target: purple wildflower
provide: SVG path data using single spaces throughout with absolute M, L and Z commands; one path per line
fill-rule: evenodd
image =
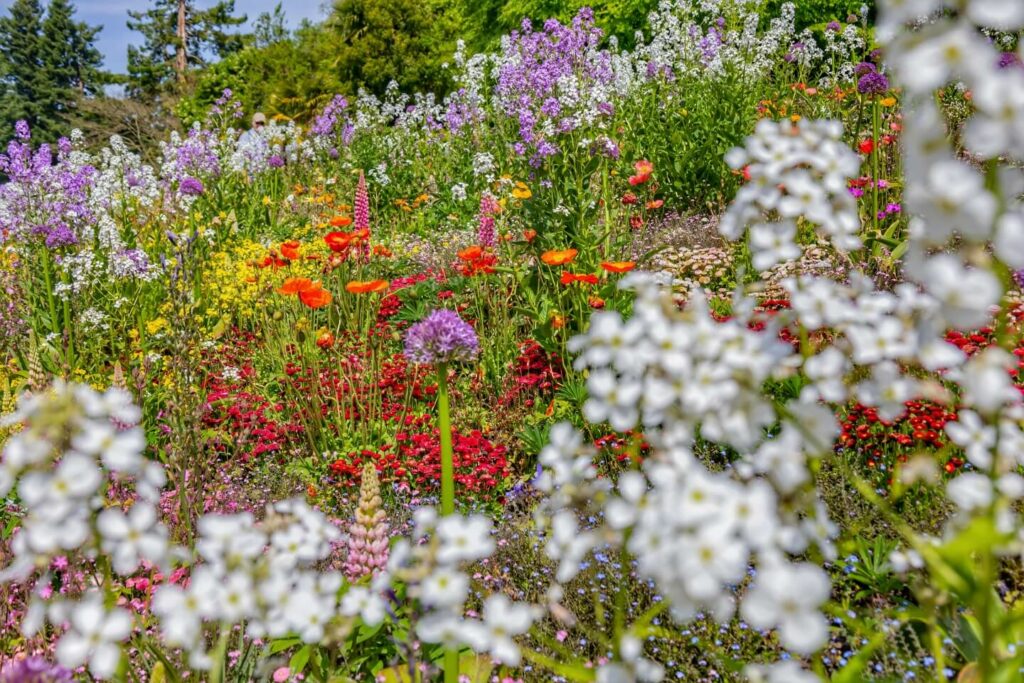
M 838 33 L 841 29 L 841 25 L 838 21 L 834 20 L 829 22 L 826 26 L 826 30 L 834 33 Z
M 24 119 L 16 121 L 15 128 L 16 135 L 20 140 L 25 141 L 29 140 L 31 136 L 30 128 L 27 122 Z
M 280 168 L 285 166 L 285 160 L 281 155 L 275 154 L 270 156 L 267 162 L 271 168 Z
M 198 178 L 187 176 L 180 181 L 179 188 L 179 192 L 184 195 L 193 196 L 201 195 L 205 190 L 203 183 Z
M 1024 269 L 1014 271 L 1013 278 L 1018 287 L 1024 288 Z
M 51 664 L 41 657 L 34 656 L 7 663 L 0 672 L 0 683 L 69 683 L 73 680 L 71 671 L 55 664 Z
M 889 83 L 884 74 L 873 71 L 863 75 L 858 81 L 857 87 L 860 94 L 871 95 L 875 95 L 884 94 L 889 88 Z
M 455 361 L 469 361 L 475 359 L 479 352 L 479 344 L 475 330 L 454 311 L 446 309 L 438 309 L 428 314 L 425 318 L 408 329 L 405 339 L 405 356 L 414 363 L 433 364 Z
M 348 105 L 347 99 L 341 95 L 335 95 L 331 101 L 315 119 L 310 129 L 312 134 L 318 136 L 327 136 L 334 135 L 340 118 L 343 114 Z
M 875 65 L 869 62 L 859 62 L 855 67 L 855 75 L 859 77 L 869 73 L 873 73 L 877 71 L 877 69 Z

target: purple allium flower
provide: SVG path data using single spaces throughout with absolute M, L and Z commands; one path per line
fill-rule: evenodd
M 433 364 L 454 361 L 469 361 L 475 359 L 479 351 L 479 344 L 475 330 L 454 311 L 446 309 L 438 309 L 428 314 L 425 318 L 408 329 L 405 339 L 405 356 L 414 363 Z
M 841 25 L 838 21 L 834 20 L 829 22 L 826 26 L 826 30 L 834 33 L 838 33 L 841 29 Z
M 857 77 L 862 76 L 866 74 L 876 72 L 877 70 L 876 66 L 869 62 L 859 62 L 855 67 L 855 73 Z
M 267 162 L 271 168 L 280 168 L 285 166 L 285 160 L 281 155 L 275 154 L 270 156 Z
M 889 82 L 885 75 L 881 73 L 872 71 L 865 74 L 858 81 L 857 87 L 859 93 L 867 95 L 877 95 L 884 94 L 889 88 Z
M 354 202 L 353 215 L 355 230 L 369 228 L 370 221 L 368 192 L 364 173 L 360 171 Z
M 55 664 L 51 664 L 41 657 L 34 656 L 7 663 L 0 672 L 0 683 L 71 683 L 73 680 L 71 671 Z
M 187 176 L 180 181 L 179 188 L 180 193 L 184 195 L 195 196 L 201 195 L 205 190 L 203 184 L 199 179 L 189 176 Z

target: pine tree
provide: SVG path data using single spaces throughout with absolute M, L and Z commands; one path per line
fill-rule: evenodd
M 197 9 L 193 0 L 153 0 L 153 7 L 144 11 L 128 11 L 130 18 L 127 24 L 130 29 L 142 33 L 144 39 L 141 47 L 128 46 L 128 67 L 132 94 L 155 96 L 160 90 L 173 84 L 180 86 L 186 81 L 189 68 L 206 66 L 209 54 L 221 58 L 242 48 L 247 40 L 246 36 L 229 30 L 246 22 L 246 16 L 235 16 L 234 0 L 222 0 L 208 9 Z
M 106 79 L 101 69 L 102 55 L 94 45 L 101 26 L 92 27 L 82 22 L 74 21 L 75 6 L 68 0 L 51 0 L 42 29 L 44 40 L 44 62 L 50 78 L 58 87 L 74 91 L 81 95 L 96 95 Z
M 14 123 L 20 119 L 26 120 L 32 129 L 34 140 L 52 141 L 69 131 L 68 117 L 76 96 L 80 94 L 96 94 L 105 77 L 100 70 L 102 59 L 94 44 L 100 28 L 74 21 L 75 7 L 69 0 L 51 0 L 44 20 L 40 0 L 15 0 L 8 15 L 0 20 L 0 136 L 8 135 Z
M 61 127 L 55 113 L 57 101 L 61 95 L 60 88 L 50 81 L 44 63 L 44 47 L 42 35 L 43 12 L 38 0 L 16 0 L 10 7 L 8 16 L 0 17 L 0 60 L 2 64 L 2 78 L 0 84 L 0 136 L 8 137 L 15 122 L 20 119 L 27 120 L 37 138 L 45 140 L 53 140 Z

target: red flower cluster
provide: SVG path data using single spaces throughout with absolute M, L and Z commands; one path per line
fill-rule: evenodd
M 841 432 L 836 449 L 851 451 L 863 457 L 868 468 L 886 472 L 891 472 L 896 463 L 906 462 L 909 456 L 921 451 L 932 451 L 943 448 L 949 443 L 944 429 L 946 424 L 957 419 L 957 413 L 940 405 L 925 401 L 910 401 L 905 404 L 908 411 L 894 421 L 885 421 L 879 417 L 876 409 L 857 404 L 850 408 L 841 422 Z M 964 463 L 962 458 L 953 455 L 944 465 L 946 472 L 953 473 Z
M 458 269 L 461 274 L 468 277 L 479 275 L 494 274 L 497 261 L 497 256 L 489 250 L 477 245 L 473 245 L 458 252 L 458 256 L 459 262 Z
M 438 429 L 433 429 L 428 432 L 401 432 L 396 435 L 397 453 L 388 445 L 377 451 L 364 450 L 337 460 L 331 466 L 332 472 L 339 477 L 339 483 L 355 486 L 364 462 L 374 461 L 382 482 L 404 483 L 419 491 L 435 491 L 440 485 L 440 445 Z M 494 500 L 501 486 L 510 475 L 505 446 L 492 444 L 479 430 L 473 430 L 469 434 L 453 433 L 453 451 L 456 487 L 459 492 L 471 492 L 477 500 Z
M 540 344 L 533 340 L 526 340 L 520 344 L 518 356 L 511 366 L 511 377 L 513 384 L 504 394 L 500 400 L 501 405 L 508 405 L 525 393 L 528 397 L 524 404 L 532 408 L 536 396 L 545 397 L 556 391 L 564 375 L 564 368 L 561 358 L 556 353 L 548 353 Z

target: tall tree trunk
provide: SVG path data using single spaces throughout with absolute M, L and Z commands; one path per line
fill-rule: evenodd
M 175 69 L 178 83 L 185 82 L 185 76 L 187 68 L 187 35 L 186 12 L 186 0 L 178 0 L 177 13 L 177 33 L 178 43 L 176 52 Z

